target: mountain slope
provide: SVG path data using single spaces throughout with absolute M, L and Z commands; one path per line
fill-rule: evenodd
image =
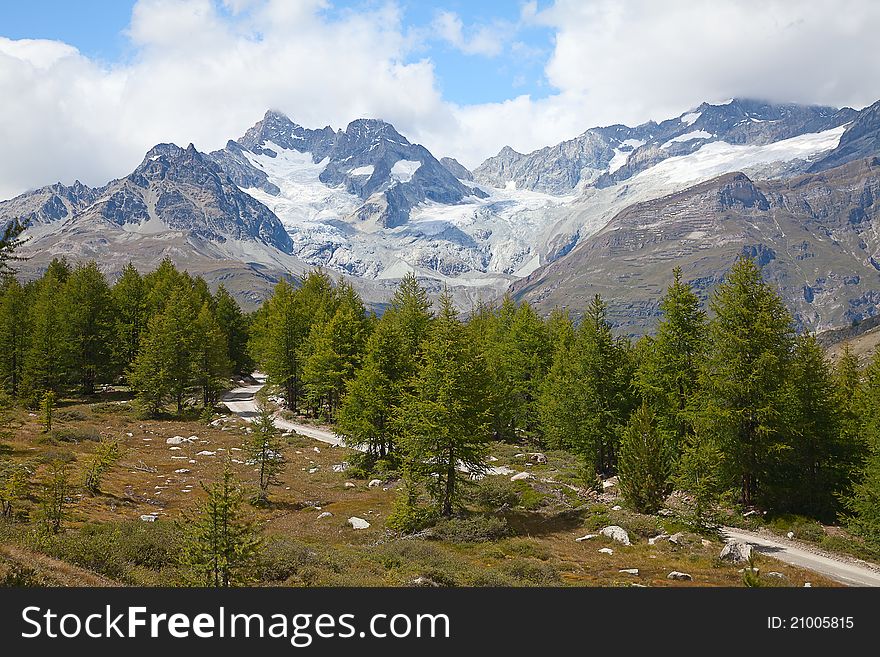
M 872 105 L 862 110 L 843 134 L 837 147 L 823 158 L 812 165 L 809 171 L 820 171 L 835 167 L 853 160 L 872 156 L 880 151 L 880 100 Z
M 237 142 L 229 142 L 224 150 L 210 154 L 243 189 L 256 188 L 272 196 L 284 196 L 282 188 L 268 180 L 265 158 L 275 159 L 286 151 L 310 156 L 312 165 L 322 164 L 317 180 L 331 188 L 339 188 L 363 202 L 353 212 L 358 220 L 376 219 L 385 229 L 400 226 L 408 220 L 410 211 L 420 202 L 429 201 L 446 204 L 455 204 L 478 192 L 466 186 L 423 147 L 411 143 L 389 124 L 379 120 L 361 119 L 351 122 L 344 131 L 335 132 L 329 127 L 319 130 L 305 129 L 278 112 L 270 111 Z M 263 160 L 255 160 L 253 156 L 263 156 Z
M 595 292 L 610 300 L 613 319 L 627 332 L 642 333 L 657 320 L 657 303 L 671 277 L 671 269 L 677 264 L 704 299 L 741 253 L 756 257 L 766 277 L 778 287 L 800 326 L 814 330 L 848 323 L 875 315 L 880 297 L 880 208 L 880 160 L 876 157 L 850 163 L 821 173 L 807 174 L 784 180 L 754 182 L 742 173 L 727 174 L 665 197 L 639 203 L 620 212 L 599 231 L 582 242 L 567 255 L 537 271 L 512 288 L 517 297 L 529 300 L 545 312 L 555 306 L 582 309 Z
M 238 278 L 231 286 L 251 306 L 263 298 L 270 285 L 286 272 L 302 271 L 306 266 L 292 256 L 292 241 L 277 217 L 263 205 L 240 190 L 214 162 L 190 145 L 186 150 L 172 144 L 160 144 L 149 151 L 140 165 L 129 176 L 111 182 L 99 190 L 84 191 L 65 207 L 67 213 L 42 214 L 43 221 L 25 234 L 30 238 L 22 251 L 30 259 L 20 267 L 24 272 L 40 270 L 54 256 L 66 256 L 75 260 L 96 259 L 107 273 L 117 274 L 129 260 L 143 269 L 154 268 L 165 256 L 212 281 Z M 20 215 L 22 208 L 39 205 L 48 196 L 44 189 L 0 204 L 0 221 Z
M 506 147 L 496 156 L 485 161 L 473 172 L 477 181 L 497 186 L 514 185 L 518 188 L 557 194 L 569 193 L 579 186 L 590 185 L 606 187 L 625 181 L 669 158 L 691 154 L 707 144 L 718 142 L 735 145 L 762 146 L 808 133 L 817 133 L 839 127 L 854 119 L 856 110 L 820 106 L 782 105 L 747 99 L 734 99 L 724 104 L 704 104 L 677 117 L 658 123 L 652 121 L 635 127 L 619 125 L 589 129 L 577 138 L 524 155 Z

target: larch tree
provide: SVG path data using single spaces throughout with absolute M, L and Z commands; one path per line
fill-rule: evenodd
M 0 385 L 4 391 L 13 397 L 18 397 L 21 391 L 26 356 L 30 333 L 27 297 L 24 289 L 15 277 L 9 276 L 4 278 L 0 287 Z
M 115 313 L 115 352 L 116 370 L 121 373 L 129 369 L 134 362 L 139 350 L 142 336 L 148 322 L 146 289 L 143 279 L 132 263 L 128 263 L 124 268 L 120 277 L 113 286 L 111 291 Z
M 666 497 L 671 491 L 671 481 L 674 455 L 669 434 L 658 426 L 655 415 L 647 403 L 644 403 L 633 413 L 623 432 L 620 445 L 619 462 L 618 470 L 621 490 L 626 501 L 637 511 L 648 514 L 654 514 L 661 508 Z
M 449 294 L 445 292 L 441 297 L 438 315 L 424 344 L 423 364 L 411 391 L 402 404 L 399 417 L 401 440 L 404 451 L 408 476 L 425 485 L 440 514 L 450 516 L 461 498 L 459 466 L 473 475 L 483 472 L 490 437 L 490 394 L 486 369 L 482 356 L 469 341 Z
M 50 268 L 36 286 L 34 298 L 30 308 L 29 324 L 31 331 L 23 376 L 25 387 L 31 400 L 37 400 L 47 391 L 60 392 L 62 384 L 66 381 L 68 370 L 65 360 L 70 353 L 64 315 L 61 289 L 64 282 L 57 277 L 61 275 L 66 276 L 63 270 L 59 273 L 60 265 L 55 268 Z
M 337 419 L 337 430 L 349 446 L 363 448 L 372 460 L 383 458 L 393 451 L 396 440 L 393 419 L 405 389 L 408 360 L 397 324 L 383 317 L 368 340 L 362 364 L 347 385 Z
M 201 389 L 203 407 L 207 411 L 212 410 L 217 401 L 217 395 L 233 371 L 233 364 L 228 355 L 228 344 L 222 328 L 214 316 L 208 303 L 204 301 L 193 323 L 192 344 L 192 362 L 194 383 Z
M 66 343 L 69 350 L 68 369 L 73 378 L 79 385 L 81 392 L 87 395 L 94 394 L 97 382 L 109 374 L 112 356 L 114 307 L 110 288 L 94 260 L 74 268 L 61 290 L 65 328 L 67 335 Z
M 233 363 L 234 372 L 239 375 L 247 375 L 253 371 L 254 363 L 247 350 L 248 338 L 248 322 L 239 305 L 225 287 L 221 283 L 214 295 L 214 315 L 225 337 L 227 358 Z
M 241 511 L 243 492 L 227 464 L 219 481 L 210 485 L 201 484 L 208 496 L 199 506 L 197 514 L 187 524 L 188 537 L 181 559 L 192 575 L 194 582 L 202 586 L 219 587 L 228 587 L 246 584 L 251 580 L 251 570 L 262 543 L 253 524 L 244 518 Z
M 637 376 L 637 382 L 643 397 L 656 409 L 662 427 L 673 432 L 676 446 L 681 444 L 692 429 L 692 412 L 698 386 L 700 369 L 706 353 L 707 341 L 707 320 L 699 299 L 688 284 L 683 282 L 681 269 L 677 267 L 673 271 L 673 282 L 660 302 L 662 317 L 644 360 L 640 364 Z
M 258 476 L 258 491 L 255 502 L 263 504 L 268 503 L 268 490 L 271 485 L 277 485 L 279 481 L 278 476 L 283 470 L 285 463 L 282 451 L 283 445 L 271 411 L 265 407 L 261 407 L 252 427 L 253 431 L 248 437 L 244 445 L 244 451 L 248 458 L 248 463 L 256 467 Z
M 302 373 L 303 367 L 302 346 L 308 334 L 309 321 L 299 293 L 290 283 L 282 279 L 275 287 L 272 295 L 266 302 L 254 321 L 251 350 L 256 356 L 259 366 L 264 369 L 271 383 L 282 387 L 287 405 L 294 412 L 298 412 L 298 402 L 302 393 Z
M 741 502 L 749 506 L 759 501 L 773 452 L 786 446 L 786 432 L 784 424 L 786 398 L 784 387 L 792 361 L 794 344 L 792 318 L 778 296 L 762 278 L 761 270 L 752 259 L 741 257 L 735 264 L 726 280 L 716 291 L 711 302 L 713 316 L 709 323 L 710 349 L 701 378 L 701 387 L 705 393 L 701 413 L 725 455 L 731 479 L 739 484 Z

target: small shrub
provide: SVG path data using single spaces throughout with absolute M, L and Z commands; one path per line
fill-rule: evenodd
M 55 419 L 59 421 L 82 421 L 88 419 L 88 415 L 80 409 L 72 408 L 70 409 L 63 409 L 55 412 Z
M 42 549 L 52 556 L 116 579 L 130 580 L 129 574 L 133 566 L 158 571 L 177 565 L 182 547 L 182 531 L 175 523 L 164 521 L 145 523 L 137 521 L 126 521 L 119 523 L 89 523 L 77 529 L 51 537 L 42 545 Z
M 49 464 L 57 462 L 64 463 L 72 463 L 77 460 L 76 455 L 68 449 L 64 448 L 52 448 L 44 452 L 40 458 L 40 461 L 45 464 Z
M 503 518 L 492 516 L 477 515 L 469 518 L 451 518 L 436 525 L 433 531 L 433 536 L 442 540 L 459 543 L 476 543 L 496 540 L 507 536 L 511 533 L 507 521 Z
M 434 525 L 438 519 L 438 513 L 432 508 L 412 503 L 404 491 L 396 498 L 393 511 L 386 520 L 386 525 L 390 528 L 405 534 L 414 534 Z
M 519 481 L 515 482 L 519 492 L 519 506 L 527 510 L 536 510 L 546 505 L 551 498 L 548 495 L 537 490 L 525 481 Z
M 559 583 L 559 573 L 556 567 L 549 564 L 534 561 L 526 559 L 513 559 L 502 567 L 503 572 L 522 583 L 537 586 L 551 586 Z
M 78 443 L 88 441 L 98 442 L 101 438 L 100 434 L 97 430 L 90 428 L 82 428 L 67 427 L 52 430 L 50 434 L 51 439 L 58 442 Z
M 767 523 L 770 529 L 779 534 L 786 534 L 789 532 L 793 532 L 795 538 L 805 540 L 816 542 L 820 542 L 826 535 L 825 531 L 821 524 L 812 519 L 801 516 L 789 514 L 786 514 L 774 517 Z
M 610 515 L 611 524 L 616 524 L 624 528 L 631 534 L 645 538 L 649 538 L 655 536 L 663 531 L 663 527 L 658 518 L 634 513 L 624 512 L 612 512 Z
M 131 402 L 114 402 L 100 402 L 89 405 L 89 410 L 93 413 L 99 415 L 104 415 L 111 414 L 116 415 L 134 410 Z
M 0 558 L 0 588 L 17 587 L 15 588 L 34 587 L 45 587 L 50 583 L 35 570 L 22 564 Z
M 299 574 L 304 567 L 315 562 L 316 554 L 303 544 L 284 538 L 277 538 L 266 543 L 258 559 L 256 575 L 261 582 L 283 582 Z
M 520 496 L 520 489 L 516 484 L 503 477 L 485 477 L 473 487 L 472 498 L 474 503 L 483 509 L 495 510 L 507 507 L 514 507 L 519 504 Z

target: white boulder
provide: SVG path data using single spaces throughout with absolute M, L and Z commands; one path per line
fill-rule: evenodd
M 731 540 L 725 545 L 720 554 L 720 559 L 724 561 L 729 561 L 735 563 L 740 563 L 747 562 L 751 556 L 752 549 L 749 544 L 741 541 Z
M 517 474 L 510 477 L 510 481 L 514 481 L 527 480 L 533 478 L 533 474 L 526 472 L 522 472 Z
M 599 533 L 617 542 L 627 546 L 631 545 L 628 533 L 621 526 L 612 525 L 601 529 Z
M 367 521 L 365 519 L 353 516 L 348 519 L 348 523 L 353 529 L 358 530 L 366 529 L 370 527 L 370 523 Z
M 381 486 L 382 482 L 380 479 L 371 479 L 368 484 L 368 488 L 373 488 Z
M 693 579 L 691 575 L 683 572 L 676 571 L 672 571 L 667 575 L 667 579 L 681 581 L 692 581 Z

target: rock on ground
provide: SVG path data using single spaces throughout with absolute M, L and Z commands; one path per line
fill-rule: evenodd
M 376 487 L 381 486 L 382 482 L 380 479 L 371 479 L 368 484 L 368 488 L 372 488 Z
M 721 551 L 720 556 L 721 560 L 728 561 L 735 563 L 742 563 L 748 561 L 751 555 L 752 549 L 749 544 L 741 541 L 731 540 L 724 547 Z
M 600 534 L 624 545 L 629 546 L 631 543 L 627 532 L 621 526 L 611 525 L 613 526 L 608 526 L 600 530 Z
M 319 515 L 317 519 L 322 519 L 334 516 L 331 512 L 325 511 L 320 514 Z
M 575 539 L 576 542 L 583 542 L 594 538 L 597 537 L 597 534 L 587 534 L 583 536 Z
M 693 579 L 691 575 L 689 574 L 677 571 L 672 571 L 667 575 L 667 579 L 673 580 L 684 581 L 692 581 Z
M 635 568 L 631 568 L 629 569 L 620 569 L 619 572 L 623 574 L 627 574 L 636 576 L 639 575 L 639 569 Z
M 517 481 L 530 479 L 534 476 L 530 473 L 526 472 L 522 472 L 517 474 L 510 477 L 510 481 Z
M 613 555 L 613 550 L 609 548 L 600 548 L 597 552 L 604 554 Z
M 348 520 L 348 524 L 355 530 L 367 529 L 371 526 L 369 522 L 362 518 L 356 517 L 350 517 Z

